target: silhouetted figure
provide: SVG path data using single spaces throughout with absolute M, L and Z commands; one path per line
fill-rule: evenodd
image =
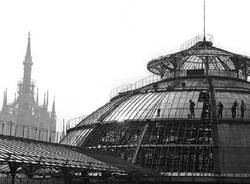
M 231 109 L 232 113 L 232 118 L 235 119 L 236 115 L 236 109 L 238 105 L 237 101 L 236 100 L 233 104 Z
M 195 118 L 194 107 L 195 107 L 195 103 L 191 100 L 189 100 L 190 106 L 190 111 L 191 115 L 190 116 L 191 118 Z
M 241 111 L 241 119 L 245 118 L 244 117 L 244 112 L 246 108 L 246 106 L 243 100 L 242 99 L 240 107 Z
M 157 91 L 158 89 L 158 84 L 156 83 L 154 83 L 153 86 L 154 91 Z
M 223 105 L 221 102 L 222 101 L 219 101 L 218 106 L 218 118 L 222 118 L 222 114 L 224 106 Z
M 157 110 L 157 117 L 160 117 L 160 113 L 161 109 L 159 107 Z

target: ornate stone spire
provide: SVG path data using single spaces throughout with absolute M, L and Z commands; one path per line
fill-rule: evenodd
M 4 92 L 3 106 L 3 107 L 7 106 L 7 88 Z
M 46 110 L 48 110 L 49 97 L 49 92 L 47 91 L 46 106 Z
M 39 88 L 37 88 L 36 103 L 38 107 L 39 104 Z
M 61 139 L 66 135 L 65 126 L 65 120 L 63 118 L 63 126 L 62 130 Z
M 32 61 L 31 50 L 30 36 L 30 32 L 28 32 L 28 41 L 26 53 L 25 57 L 25 61 Z
M 46 106 L 46 93 L 44 93 L 44 98 L 43 107 L 45 110 Z
M 31 50 L 30 37 L 30 33 L 28 33 L 28 41 L 26 53 L 24 63 L 23 61 L 24 67 L 23 84 L 23 89 L 22 91 L 23 93 L 31 95 L 31 77 L 32 63 L 33 65 L 32 61 Z
M 56 115 L 55 106 L 55 96 L 54 98 L 52 108 L 51 115 L 51 117 L 54 121 L 56 119 Z
M 65 120 L 63 118 L 63 128 L 62 132 L 65 133 Z
M 7 87 L 6 90 L 4 92 L 3 104 L 2 108 L 2 112 L 6 112 L 7 110 Z

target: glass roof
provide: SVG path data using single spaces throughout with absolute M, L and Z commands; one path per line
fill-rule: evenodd
M 167 98 L 171 99 L 176 96 L 182 96 L 182 98 L 186 98 L 189 95 L 193 96 L 194 91 L 188 94 L 181 92 L 169 92 L 155 93 L 155 88 L 154 84 L 152 84 L 141 88 L 137 90 L 139 94 L 132 93 L 132 94 L 128 93 L 127 95 L 121 96 L 111 100 L 110 102 L 101 107 L 90 115 L 81 121 L 77 126 L 78 127 L 85 125 L 89 125 L 98 123 L 102 123 L 103 120 L 106 121 L 109 119 L 111 121 L 115 121 L 120 120 L 124 118 L 132 118 L 132 119 L 140 117 L 139 119 L 144 119 L 153 116 L 152 112 L 156 110 L 160 104 L 158 103 L 164 103 Z M 170 89 L 183 90 L 183 83 L 185 83 L 185 90 L 204 90 L 208 89 L 208 84 L 205 79 L 181 79 L 183 80 L 166 81 L 162 81 L 157 84 L 157 91 L 165 91 Z M 118 113 L 119 110 L 123 111 L 124 108 L 129 110 L 128 111 L 133 113 L 133 115 L 125 115 L 125 113 L 120 117 L 115 118 L 116 114 L 111 116 L 111 114 Z M 170 117 L 166 112 L 162 118 Z M 176 119 L 179 116 L 186 116 L 181 113 L 177 113 L 180 115 L 176 115 Z M 171 117 L 175 119 L 174 112 L 173 111 Z M 188 103 L 187 101 L 185 108 L 188 108 Z M 179 108 L 184 108 L 183 106 Z M 141 112 L 143 115 L 141 116 Z
M 81 123 L 76 126 L 78 126 L 90 124 L 94 124 L 98 122 L 98 121 L 101 117 L 102 116 L 107 112 L 114 107 L 115 104 L 121 100 L 122 100 L 121 98 L 117 98 L 112 100 L 108 103 L 101 107 L 91 114 L 81 121 Z
M 136 90 L 134 92 L 122 94 L 113 99 L 108 103 L 103 106 L 81 121 L 77 126 L 78 127 L 100 123 L 101 124 L 106 123 L 130 121 L 143 121 L 149 119 L 187 119 L 190 113 L 190 100 L 194 101 L 195 105 L 195 118 L 200 119 L 203 115 L 203 101 L 199 100 L 201 93 L 210 89 L 206 78 L 181 78 L 174 80 L 163 80 L 159 82 L 151 84 Z M 213 81 L 216 90 L 237 90 L 240 95 L 239 89 L 243 92 L 250 89 L 250 83 L 243 81 L 239 81 L 217 79 Z M 71 133 L 67 137 L 68 140 L 63 140 L 62 142 L 66 141 L 70 145 L 80 145 L 93 129 L 94 128 L 90 127 L 87 129 Z M 246 100 L 246 104 L 248 108 L 248 99 L 246 94 L 242 100 Z M 229 112 L 230 107 L 227 107 Z M 219 99 L 215 100 L 218 102 Z
M 147 68 L 153 73 L 158 75 L 165 76 L 170 73 L 177 71 L 196 70 L 203 70 L 207 71 L 210 70 L 227 71 L 231 71 L 238 72 L 246 76 L 248 75 L 248 70 L 250 66 L 250 60 L 248 57 L 236 54 L 214 47 L 211 42 L 204 41 L 200 41 L 190 48 L 177 53 L 171 54 L 166 56 L 162 56 L 157 59 L 154 59 L 148 63 Z
M 109 122 L 116 121 L 120 122 L 126 120 L 132 120 L 136 121 L 141 120 L 151 119 L 158 118 L 156 119 L 177 118 L 187 118 L 189 113 L 189 100 L 193 100 L 197 105 L 197 117 L 200 117 L 201 115 L 202 102 L 198 103 L 199 91 L 189 91 L 191 92 L 185 91 L 179 91 L 177 92 L 171 92 L 151 93 L 134 95 L 133 97 L 124 102 L 105 118 L 103 122 Z
M 90 168 L 94 170 L 108 170 L 119 171 L 119 169 L 95 159 L 88 156 L 80 152 L 75 149 L 67 147 L 62 145 L 45 142 L 41 142 L 30 140 L 6 136 L 0 136 L 0 156 L 1 170 L 3 173 L 3 167 L 5 167 L 9 162 L 36 165 L 40 167 L 52 167 L 60 169 L 60 167 L 65 167 L 69 168 L 82 169 Z M 5 172 L 9 172 L 9 167 L 6 168 Z
M 226 135 L 222 125 L 228 127 L 235 126 L 237 136 L 232 136 L 232 141 L 241 136 L 241 130 L 250 119 L 250 82 L 245 81 L 249 75 L 250 61 L 248 57 L 239 55 L 214 47 L 211 42 L 205 41 L 201 41 L 190 47 L 180 52 L 155 59 L 148 63 L 148 69 L 152 72 L 160 76 L 161 80 L 146 84 L 137 88 L 130 88 L 126 91 L 120 91 L 117 96 L 113 97 L 110 102 L 101 107 L 79 123 L 77 127 L 69 130 L 66 137 L 60 142 L 63 144 L 91 149 L 94 151 L 103 150 L 113 152 L 118 155 L 121 159 L 161 172 L 175 173 L 217 173 L 217 167 L 219 155 L 214 152 L 214 146 L 221 145 L 221 139 L 231 139 L 231 135 L 236 135 L 233 131 Z M 237 106 L 235 112 L 233 106 L 237 100 Z M 215 138 L 215 130 L 220 140 Z M 243 100 L 246 106 L 240 106 Z M 238 125 L 242 125 L 238 131 L 237 127 Z M 237 158 L 234 163 L 239 163 Z M 227 153 L 231 155 L 231 150 Z

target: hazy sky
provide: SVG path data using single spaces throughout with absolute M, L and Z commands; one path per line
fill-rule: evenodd
M 56 98 L 56 108 L 58 119 L 58 123 L 62 123 L 62 117 L 67 120 L 76 116 L 90 113 L 108 101 L 110 92 L 113 88 L 139 80 L 151 74 L 146 69 L 147 62 L 156 57 L 178 51 L 181 44 L 203 32 L 203 0 L 197 0 L 39 0 L 10 0 L 6 1 L 2 0 L 0 4 L 0 22 L 1 26 L 0 33 L 0 101 L 2 105 L 3 91 L 7 87 L 9 102 L 13 100 L 17 87 L 17 82 L 23 77 L 23 63 L 27 42 L 27 32 L 31 30 L 31 41 L 33 61 L 32 77 L 40 91 L 40 103 L 42 104 L 43 92 L 49 91 L 51 104 L 54 94 Z M 207 18 L 206 31 L 214 36 L 214 44 L 221 48 L 246 55 L 250 55 L 250 25 L 249 21 L 250 15 L 250 0 L 207 0 L 206 6 Z

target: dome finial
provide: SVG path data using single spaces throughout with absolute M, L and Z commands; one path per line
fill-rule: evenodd
M 204 8 L 203 12 L 204 10 L 203 14 L 204 12 L 203 19 L 203 41 L 206 41 L 206 35 L 205 37 L 206 32 L 205 34 L 206 23 L 206 21 L 205 17 L 206 19 L 205 13 L 205 9 L 206 11 L 205 6 L 205 0 L 203 2 L 203 10 Z

